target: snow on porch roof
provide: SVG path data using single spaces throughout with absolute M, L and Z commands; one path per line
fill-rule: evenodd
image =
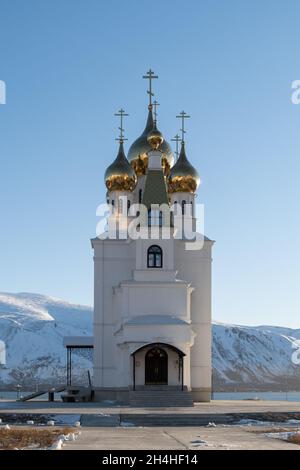
M 81 348 L 88 347 L 93 348 L 94 342 L 94 338 L 91 336 L 71 336 L 67 337 L 63 337 L 63 346 L 66 347 L 72 347 L 74 348 L 79 347 L 77 348 L 83 347 Z

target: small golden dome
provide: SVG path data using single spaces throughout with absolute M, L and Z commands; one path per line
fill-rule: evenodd
M 136 174 L 126 158 L 124 151 L 123 143 L 124 142 L 120 141 L 119 151 L 117 156 L 113 163 L 107 168 L 104 177 L 106 186 L 109 191 L 131 191 L 135 188 L 137 180 Z
M 168 180 L 168 188 L 170 193 L 177 192 L 184 192 L 195 193 L 200 183 L 200 179 L 199 175 L 197 171 L 189 162 L 186 156 L 185 151 L 185 146 L 184 142 L 182 142 L 180 154 L 178 160 L 172 168 Z
M 147 140 L 147 141 L 150 145 L 153 151 L 154 150 L 158 150 L 161 146 L 164 140 L 164 139 L 161 132 L 157 129 L 156 124 L 156 123 L 154 120 L 153 129 L 148 133 Z
M 152 108 L 153 107 L 149 106 L 149 111 L 146 126 L 141 136 L 136 139 L 131 146 L 128 152 L 128 159 L 134 169 L 137 176 L 145 175 L 148 165 L 148 152 L 153 149 L 147 139 L 149 132 L 153 129 L 154 121 L 153 122 Z M 163 140 L 160 149 L 162 153 L 162 166 L 163 166 L 165 175 L 169 174 L 170 169 L 174 163 L 174 158 L 172 150 L 169 144 L 166 140 Z

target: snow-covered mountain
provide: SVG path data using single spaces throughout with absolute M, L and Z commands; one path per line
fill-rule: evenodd
M 66 352 L 63 346 L 63 336 L 92 336 L 92 311 L 90 307 L 71 304 L 62 300 L 42 295 L 25 293 L 13 294 L 1 293 L 0 298 L 0 339 L 6 343 L 6 366 L 0 366 L 0 389 L 11 388 L 19 384 L 30 389 L 35 389 L 35 386 L 64 384 L 66 375 Z M 300 365 L 293 364 L 292 357 L 300 360 L 300 355 L 293 346 L 300 337 L 300 330 L 269 326 L 252 327 L 213 323 L 213 364 L 214 370 L 213 379 L 214 389 L 232 390 L 251 389 L 300 389 Z M 73 355 L 73 376 L 78 381 L 87 382 L 87 370 L 91 369 L 90 358 L 86 352 Z
M 37 294 L 22 293 L 14 294 L 0 293 L 0 340 L 4 341 L 6 346 L 6 368 L 0 367 L 0 388 L 8 388 L 12 385 L 20 384 L 34 391 L 37 385 L 51 385 L 64 384 L 66 379 L 66 351 L 63 345 L 63 336 L 92 336 L 92 308 L 73 304 L 55 298 Z M 90 360 L 85 356 L 74 354 L 73 376 L 82 377 L 87 381 L 87 370 L 91 368 Z
M 214 323 L 213 328 L 213 384 L 215 389 L 224 390 L 243 390 L 260 389 L 277 391 L 282 390 L 299 390 L 300 386 L 300 329 L 295 330 L 283 327 L 269 326 L 263 326 L 253 327 Z

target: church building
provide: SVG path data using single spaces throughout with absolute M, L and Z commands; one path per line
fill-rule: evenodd
M 107 191 L 107 203 L 110 209 L 106 230 L 91 241 L 94 252 L 94 298 L 93 379 L 94 399 L 98 401 L 107 399 L 130 405 L 185 406 L 192 405 L 193 401 L 209 401 L 211 394 L 211 270 L 213 241 L 199 233 L 202 241 L 200 249 L 197 234 L 191 238 L 179 233 L 183 218 L 188 221 L 188 233 L 192 233 L 196 226 L 196 195 L 200 182 L 199 174 L 190 161 L 185 141 L 185 123 L 186 113 L 181 112 L 182 123 L 180 145 L 180 152 L 173 152 L 164 135 L 158 130 L 156 107 L 158 103 L 153 101 L 152 80 L 156 77 L 150 69 L 145 78 L 149 79 L 149 100 L 147 121 L 144 131 L 131 145 L 126 156 L 124 148 L 123 123 L 124 111 L 118 113 L 121 119 L 119 145 L 116 158 L 106 170 L 104 180 Z M 134 236 L 129 232 L 130 225 L 135 229 Z M 110 236 L 111 226 L 114 230 L 114 236 Z

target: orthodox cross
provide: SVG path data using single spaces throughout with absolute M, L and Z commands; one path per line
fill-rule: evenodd
M 113 115 L 120 117 L 120 126 L 117 128 L 120 130 L 120 134 L 118 138 L 115 139 L 121 143 L 125 141 L 123 140 L 129 140 L 124 138 L 123 118 L 125 116 L 129 116 L 129 114 L 125 113 L 125 111 L 121 108 L 118 112 Z
M 157 108 L 160 104 L 155 100 L 153 103 L 154 109 L 154 120 L 157 121 Z
M 185 119 L 190 118 L 190 116 L 184 111 L 183 111 L 177 115 L 176 118 L 180 118 L 182 121 L 182 126 L 180 130 L 182 134 L 182 138 L 181 139 L 183 143 L 184 141 L 184 134 L 186 133 L 184 125 L 185 125 Z
M 149 95 L 149 105 L 152 109 L 152 96 L 154 96 L 153 92 L 152 91 L 152 80 L 158 78 L 158 76 L 154 74 L 154 73 L 150 68 L 145 75 L 144 74 L 143 79 L 148 79 L 149 81 L 149 88 L 147 91 L 147 92 Z
M 180 136 L 178 135 L 180 134 L 177 134 L 170 140 L 176 142 L 176 152 L 175 150 L 176 160 L 177 160 L 179 156 L 179 143 L 181 140 Z

